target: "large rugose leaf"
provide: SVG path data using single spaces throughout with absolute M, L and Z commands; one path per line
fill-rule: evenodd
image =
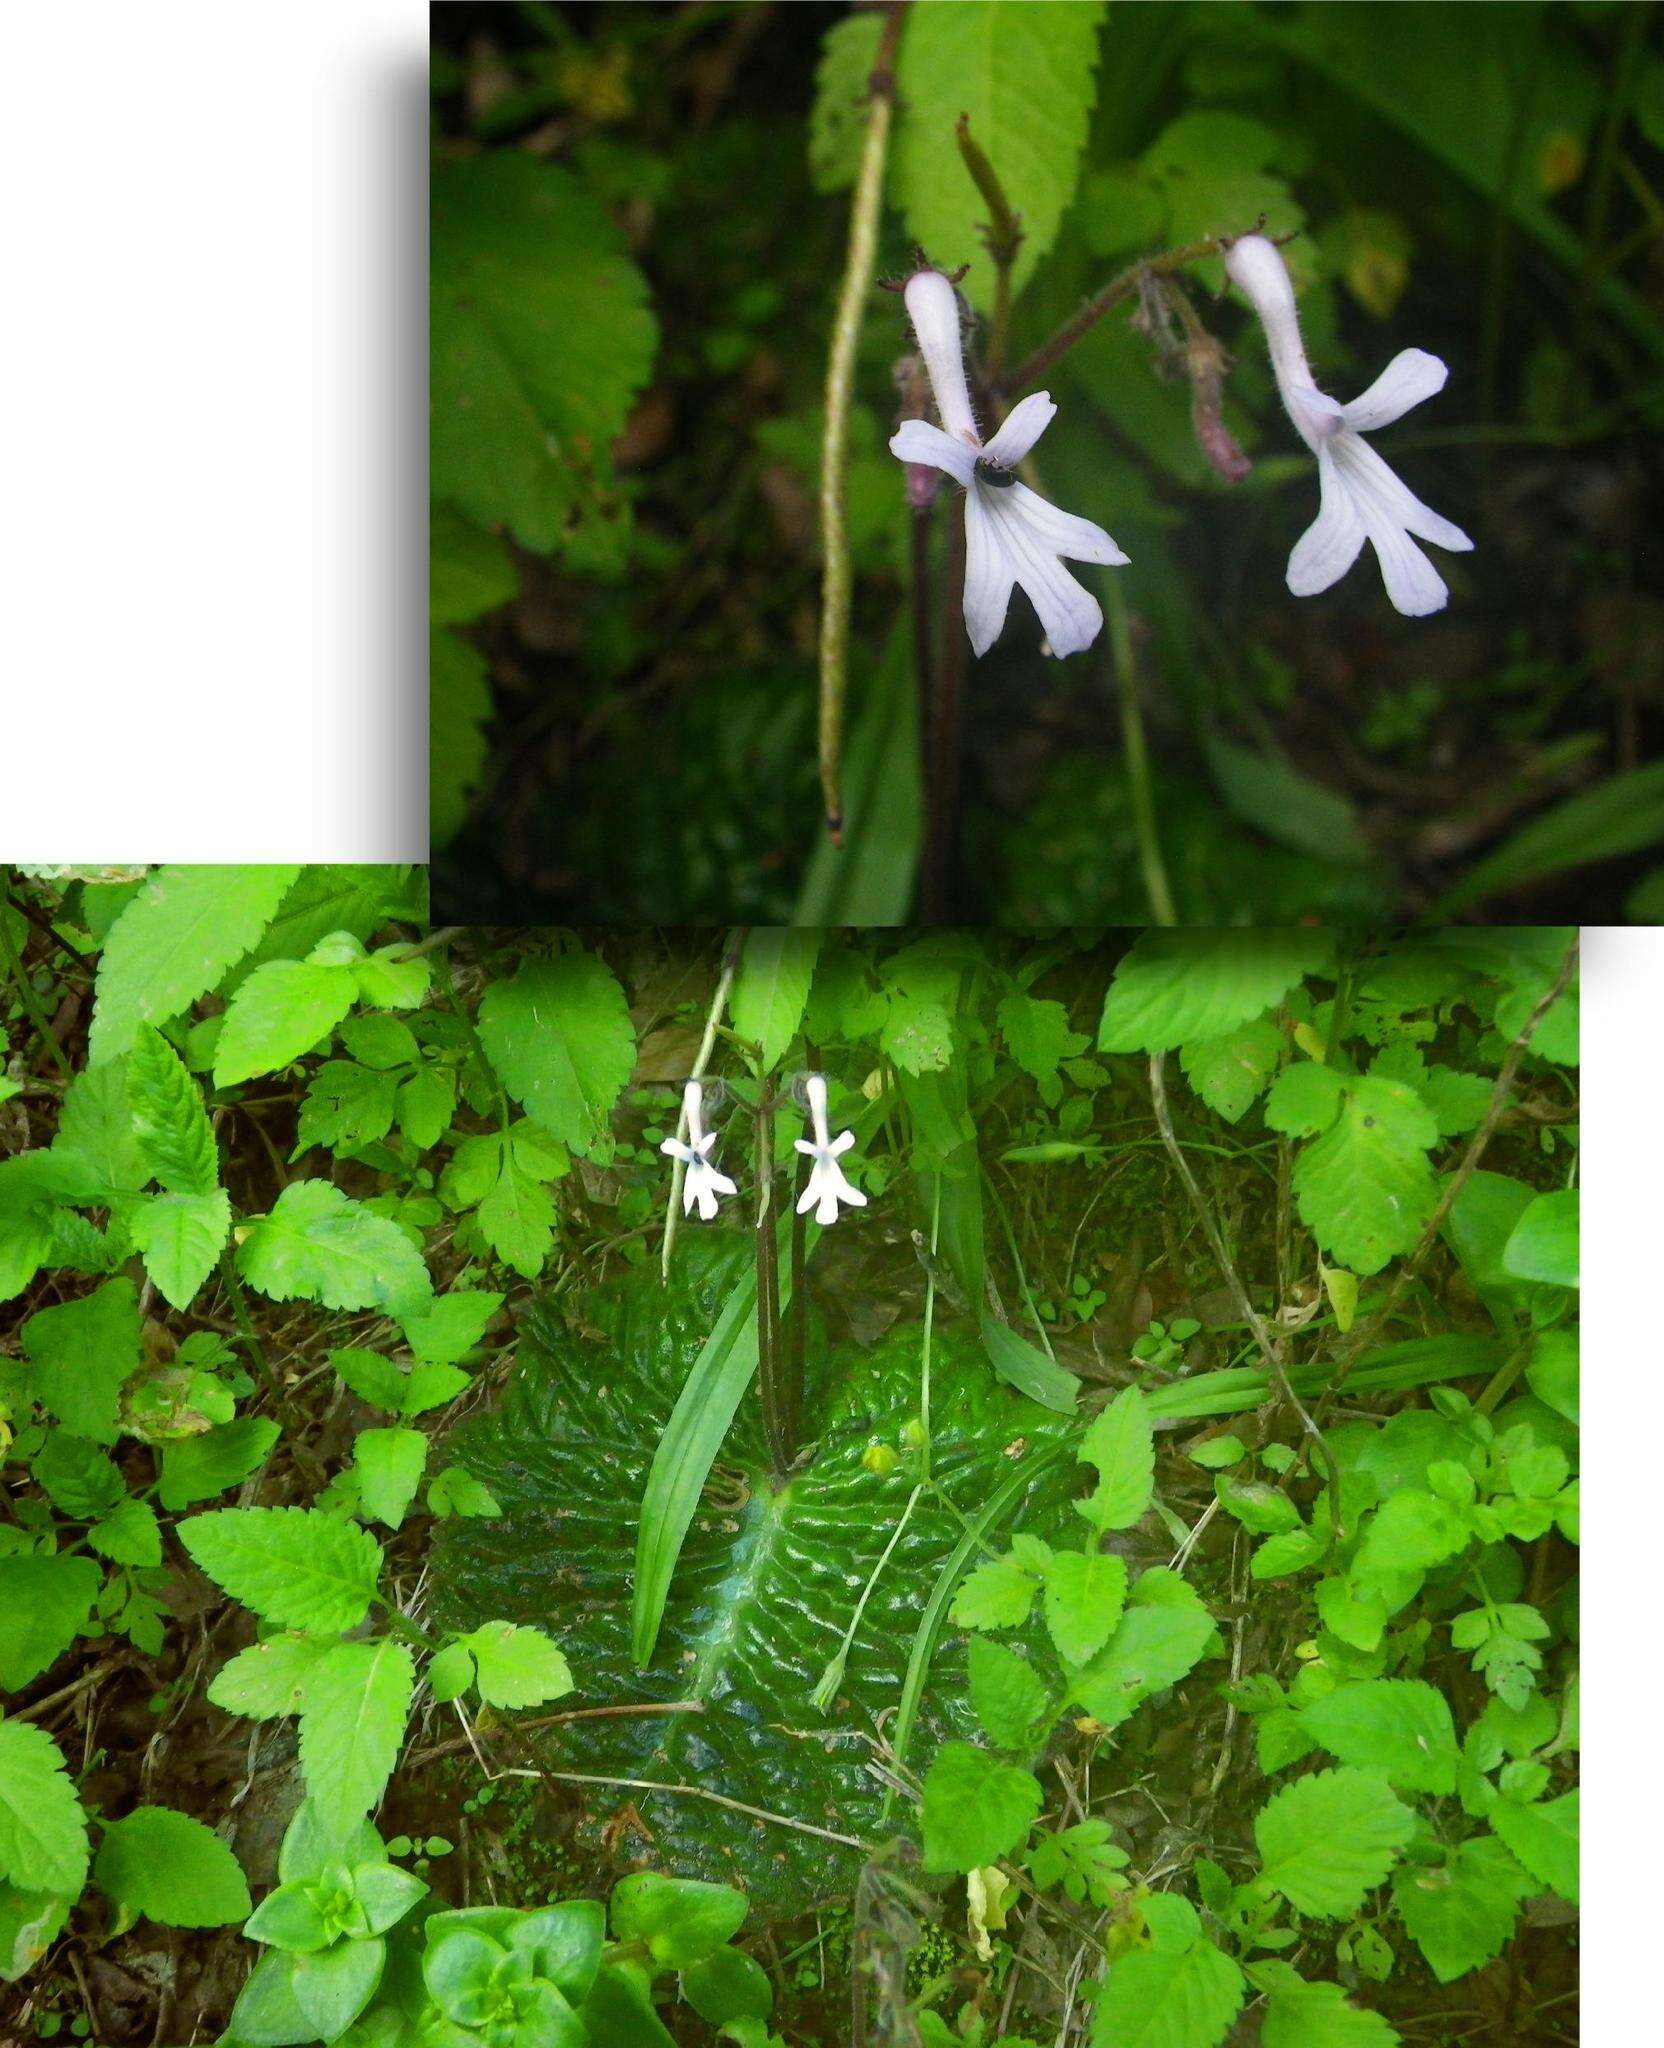
M 864 1352 L 849 1346 L 811 1365 L 807 1412 L 818 1446 L 780 1493 L 769 1482 L 753 1401 L 738 1417 L 683 1549 L 652 1668 L 633 1668 L 629 1593 L 639 1504 L 652 1451 L 673 1400 L 750 1251 L 746 1243 L 712 1232 L 679 1247 L 675 1285 L 661 1289 L 655 1268 L 591 1299 L 584 1318 L 602 1341 L 571 1335 L 546 1311 L 527 1318 L 514 1377 L 498 1409 L 460 1430 L 450 1451 L 488 1485 L 505 1510 L 500 1520 L 446 1522 L 436 1540 L 439 1619 L 466 1627 L 482 1613 L 547 1627 L 564 1642 L 578 1685 L 573 1705 L 703 1699 L 703 1713 L 593 1721 L 532 1737 L 549 1768 L 693 1786 L 836 1834 L 878 1841 L 883 1785 L 865 1768 L 880 1715 L 896 1706 L 919 1614 L 962 1526 L 929 1494 L 922 1497 L 869 1601 L 833 1710 L 818 1714 L 810 1698 L 914 1483 L 910 1458 L 882 1477 L 861 1464 L 869 1442 L 894 1445 L 917 1409 L 920 1329 L 906 1326 Z M 760 1906 L 796 1909 L 849 1892 L 861 1860 L 858 1850 L 683 1795 L 584 1786 L 587 1823 L 598 1829 L 629 1803 L 652 1831 L 651 1843 L 625 1830 L 626 1850 L 674 1872 L 743 1883 Z M 973 1512 L 995 1481 L 1064 1425 L 996 1382 L 971 1333 L 937 1330 L 932 1361 L 933 1473 L 963 1513 Z M 962 1643 L 948 1641 L 937 1665 L 952 1722 L 924 1720 L 910 1753 L 922 1760 L 944 1734 L 974 1734 L 965 1701 Z M 1025 1526 L 1045 1528 L 1079 1484 L 1066 1460 L 1012 1512 Z

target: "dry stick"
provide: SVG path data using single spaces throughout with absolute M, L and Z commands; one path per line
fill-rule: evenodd
M 1433 1212 L 1412 1255 L 1396 1275 L 1379 1308 L 1366 1322 L 1354 1329 L 1349 1347 L 1342 1355 L 1317 1405 L 1317 1421 L 1325 1420 L 1353 1368 L 1387 1322 L 1403 1292 L 1422 1266 L 1455 1202 L 1477 1167 L 1501 1120 L 1515 1076 L 1541 1020 L 1569 986 L 1579 959 L 1579 940 L 1572 939 L 1555 978 L 1536 1003 L 1508 1051 L 1499 1070 L 1486 1113 Z M 1298 1458 L 1283 1479 L 1291 1478 L 1299 1463 Z
M 1209 237 L 1131 265 L 1089 300 L 1044 343 L 1014 368 L 999 384 L 997 395 L 1003 399 L 1015 397 L 1031 385 L 1113 308 L 1138 290 L 1141 280 L 1150 277 L 1164 277 L 1182 270 L 1187 264 L 1222 254 L 1227 238 Z
M 572 1710 L 504 1723 L 501 1733 L 515 1735 L 567 1723 L 601 1719 L 701 1713 L 706 1709 L 702 1699 L 662 1703 L 629 1703 Z M 471 1747 L 471 1737 L 464 1734 L 415 1753 L 404 1760 L 407 1767 L 424 1765 Z
M 1251 1330 L 1280 1396 L 1299 1417 L 1309 1441 L 1318 1447 L 1337 1504 L 1336 1468 L 1317 1421 L 1307 1412 L 1289 1380 L 1281 1352 L 1263 1319 L 1253 1306 L 1227 1250 L 1222 1235 L 1177 1140 L 1167 1102 L 1164 1073 L 1165 1053 L 1154 1053 L 1149 1063 L 1152 1101 L 1162 1141 L 1185 1186 L 1215 1258 L 1243 1318 Z
M 866 297 L 872 283 L 884 168 L 894 100 L 893 63 L 907 0 L 891 0 L 869 87 L 871 101 L 852 207 L 846 265 L 835 318 L 828 364 L 821 466 L 820 508 L 823 567 L 820 642 L 819 762 L 827 828 L 835 844 L 842 844 L 841 760 L 851 601 L 851 571 L 844 505 L 845 469 L 855 358 Z
M 708 1015 L 702 1039 L 689 1076 L 690 1080 L 701 1079 L 706 1071 L 736 972 L 747 929 L 741 926 L 732 936 Z M 686 1168 L 685 1163 L 678 1158 L 674 1165 L 661 1254 L 661 1278 L 668 1284 L 672 1252 L 677 1233 Z M 679 1111 L 676 1137 L 685 1144 L 689 1130 L 685 1100 Z

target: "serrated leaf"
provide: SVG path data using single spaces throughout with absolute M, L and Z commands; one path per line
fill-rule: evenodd
M 1575 1789 L 1558 1798 L 1534 1804 L 1520 1804 L 1504 1797 L 1490 1812 L 1491 1826 L 1498 1837 L 1532 1876 L 1574 1905 L 1579 1901 L 1579 1791 Z
M 278 1421 L 245 1415 L 201 1434 L 163 1446 L 159 1498 L 163 1507 L 173 1512 L 223 1492 L 247 1478 L 260 1467 L 281 1433 Z
M 340 1634 L 362 1621 L 376 1590 L 382 1555 L 379 1543 L 366 1531 L 314 1509 L 285 1507 L 212 1510 L 178 1524 L 177 1535 L 196 1563 L 222 1590 L 268 1621 L 295 1628 Z
M 541 1629 L 494 1620 L 473 1631 L 464 1640 L 473 1657 L 476 1681 L 482 1698 L 490 1705 L 512 1709 L 545 1703 L 572 1691 L 574 1683 L 567 1659 L 561 1649 Z
M 309 1299 L 333 1309 L 381 1308 L 394 1317 L 420 1311 L 431 1299 L 431 1280 L 421 1255 L 397 1226 L 323 1180 L 301 1180 L 284 1188 L 271 1212 L 250 1222 L 237 1253 L 238 1268 L 251 1285 L 274 1300 Z
M 86 1538 L 89 1548 L 112 1562 L 128 1566 L 149 1567 L 160 1565 L 163 1560 L 160 1527 L 154 1509 L 145 1501 L 130 1495 L 118 1503 L 109 1514 L 88 1529 Z
M 1021 1846 L 1042 1804 L 1041 1786 L 1030 1772 L 1003 1762 L 988 1751 L 968 1743 L 949 1742 L 938 1751 L 926 1777 L 923 1794 L 924 1869 L 932 1873 L 965 1873 L 998 1860 Z
M 1289 1135 L 1313 1136 L 1327 1129 L 1334 1121 L 1346 1092 L 1346 1078 L 1337 1070 L 1317 1061 L 1294 1061 L 1279 1074 L 1266 1100 L 1265 1119 L 1268 1129 Z
M 216 987 L 227 971 L 257 943 L 301 869 L 294 865 L 217 866 L 171 864 L 155 869 L 109 931 L 100 957 L 88 1055 L 93 1066 L 129 1051 L 139 1022 L 164 1023 Z
M 0 1875 L 22 1890 L 78 1896 L 86 1880 L 88 1864 L 87 1822 L 60 1751 L 48 1733 L 29 1722 L 0 1718 Z
M 1127 1567 L 1123 1559 L 1110 1553 L 1062 1550 L 1053 1554 L 1047 1569 L 1044 1597 L 1044 1618 L 1059 1656 L 1066 1664 L 1083 1665 L 1102 1647 L 1121 1619 L 1127 1588 Z
M 199 1820 L 163 1807 L 145 1806 L 106 1826 L 93 1869 L 93 1880 L 116 1904 L 164 1925 L 187 1928 L 217 1927 L 244 1920 L 253 1908 L 245 1876 L 228 1844 Z
M 1406 1790 L 1448 1795 L 1455 1790 L 1458 1749 L 1450 1709 L 1442 1693 L 1422 1680 L 1378 1679 L 1343 1685 L 1305 1710 L 1304 1722 L 1320 1744 L 1344 1764 L 1380 1769 L 1392 1784 Z
M 144 1185 L 147 1170 L 135 1135 L 133 1113 L 128 1100 L 128 1063 L 123 1057 L 83 1069 L 73 1077 L 63 1099 L 52 1150 L 73 1152 L 84 1160 L 103 1186 L 114 1192 L 133 1192 Z
M 1401 2038 L 1384 2016 L 1353 2004 L 1339 1984 L 1304 1981 L 1289 1965 L 1260 1963 L 1254 1966 L 1250 1975 L 1268 1994 L 1260 2038 L 1262 2048 L 1389 2048 Z
M 732 992 L 730 1011 L 733 1031 L 761 1046 L 761 1071 L 767 1073 L 779 1064 L 801 1024 L 823 935 L 820 931 L 773 927 L 755 927 L 746 938 Z
M 1220 1036 L 1189 1040 L 1181 1048 L 1181 1066 L 1192 1087 L 1209 1108 L 1229 1122 L 1236 1123 L 1258 1097 L 1275 1071 L 1283 1048 L 1283 1035 L 1272 1020 L 1260 1017 Z
M 871 103 L 869 84 L 883 28 L 882 16 L 871 13 L 852 14 L 832 24 L 825 35 L 816 73 L 815 95 L 809 123 L 808 156 L 811 180 L 816 190 L 826 195 L 843 189 L 854 181 Z
M 177 1310 L 187 1308 L 214 1269 L 232 1228 L 230 1196 L 222 1187 L 205 1194 L 160 1194 L 139 1200 L 128 1213 L 127 1222 L 135 1248 L 141 1253 L 148 1275 L 167 1302 Z
M 1403 1865 L 1393 1874 L 1393 1896 L 1400 1918 L 1440 1983 L 1447 1983 L 1495 1958 L 1512 1937 L 1520 1900 L 1532 1891 L 1532 1880 L 1500 1841 L 1491 1836 L 1463 1842 L 1450 1852 L 1444 1866 Z
M 1091 1497 L 1078 1505 L 1081 1512 L 1099 1532 L 1130 1528 L 1143 1518 L 1152 1497 L 1154 1470 L 1153 1435 L 1147 1400 L 1137 1387 L 1127 1387 L 1093 1421 L 1082 1440 L 1078 1454 L 1080 1461 L 1092 1464 L 1099 1471 L 1100 1483 Z
M 1431 1493 L 1415 1487 L 1402 1487 L 1389 1496 L 1368 1520 L 1355 1562 L 1356 1574 L 1373 1576 L 1426 1570 L 1463 1550 L 1471 1538 L 1467 1520 L 1455 1507 Z
M 1338 1118 L 1322 1135 L 1301 1149 L 1292 1180 L 1300 1216 L 1324 1252 L 1360 1275 L 1374 1275 L 1392 1258 L 1414 1247 L 1437 1205 L 1438 1187 L 1425 1151 L 1438 1140 L 1437 1125 L 1412 1088 L 1371 1074 L 1350 1084 Z
M 954 131 L 961 112 L 969 115 L 971 134 L 996 169 L 1010 205 L 1021 217 L 1024 238 L 1014 265 L 1013 290 L 1019 292 L 1053 243 L 1076 184 L 1092 106 L 1101 4 L 1032 7 L 1013 0 L 966 0 L 964 4 L 913 9 L 901 38 L 896 68 L 899 106 L 892 185 L 912 239 L 924 247 L 931 261 L 950 270 L 968 262 L 967 294 L 982 308 L 992 303 L 993 272 L 979 232 L 988 211 L 959 154 Z
M 966 1575 L 955 1593 L 950 1616 L 957 1625 L 970 1628 L 1000 1628 L 1018 1626 L 1027 1619 L 1039 1587 L 1036 1579 L 1008 1557 L 981 1564 Z
M 33 1369 L 28 1388 L 52 1415 L 76 1434 L 100 1443 L 116 1442 L 120 1388 L 140 1364 L 140 1315 L 136 1289 L 130 1280 L 118 1276 L 81 1299 L 38 1311 L 23 1323 L 20 1340 Z
M 1067 1007 L 1060 1001 L 1036 998 L 1014 990 L 1001 999 L 996 1014 L 999 1027 L 1014 1060 L 1028 1074 L 1041 1084 L 1054 1080 L 1062 1060 L 1084 1051 L 1090 1039 L 1069 1027 Z
M 1258 1883 L 1288 1899 L 1300 1912 L 1338 1919 L 1358 1909 L 1367 1893 L 1384 1880 L 1415 1826 L 1415 1815 L 1396 1798 L 1383 1774 L 1344 1767 L 1301 1778 L 1275 1794 L 1256 1816 L 1254 1830 L 1262 1865 Z
M 558 543 L 579 497 L 581 470 L 606 454 L 650 368 L 657 334 L 644 280 L 606 210 L 572 173 L 518 151 L 497 150 L 435 166 L 431 197 L 432 370 L 431 489 L 484 527 L 507 526 L 526 547 L 546 553 Z
M 511 980 L 492 983 L 480 1001 L 477 1027 L 486 1052 L 508 1092 L 544 1130 L 579 1154 L 591 1151 L 631 1073 L 635 1054 L 635 1037 L 623 991 L 605 964 L 592 954 L 574 950 L 555 959 L 526 961 Z
M 144 1023 L 136 1029 L 126 1064 L 127 1090 L 134 1136 L 147 1175 L 171 1194 L 208 1196 L 218 1187 L 218 1157 L 200 1089 L 173 1048 L 154 1027 Z
M 237 1653 L 211 1680 L 207 1689 L 209 1700 L 225 1710 L 261 1720 L 300 1712 L 309 1679 L 333 1646 L 329 1641 L 283 1634 L 254 1644 Z
M 1217 1038 L 1264 1014 L 1307 975 L 1322 970 L 1333 954 L 1332 936 L 1320 930 L 1257 927 L 1243 930 L 1158 930 L 1144 933 L 1117 966 L 1105 1003 L 1098 1041 L 1101 1050 L 1115 1052 L 1163 1052 L 1193 1039 Z
M 227 1010 L 214 1053 L 214 1084 L 222 1088 L 283 1068 L 329 1038 L 357 997 L 357 982 L 350 966 L 292 961 L 271 963 L 257 968 L 240 984 Z
M 339 1834 L 376 1806 L 397 1760 L 414 1685 L 414 1670 L 410 1654 L 401 1644 L 384 1640 L 335 1644 L 307 1679 L 300 1723 L 300 1759 L 308 1791 L 326 1824 Z
M 0 1555 L 0 1689 L 18 1690 L 46 1671 L 73 1642 L 89 1620 L 89 1611 L 102 1583 L 98 1566 L 89 1558 L 59 1554 Z
M 1205 1610 L 1177 1607 L 1153 1606 L 1127 1608 L 1104 1649 L 1070 1677 L 1071 1698 L 1107 1728 L 1124 1722 L 1146 1698 L 1182 1680 L 1200 1660 L 1215 1627 Z
M 1246 1985 L 1240 1968 L 1205 1938 L 1198 1935 L 1187 1947 L 1139 1951 L 1119 1957 L 1108 1969 L 1093 2021 L 1092 2048 L 1215 2048 L 1224 2038 L 1242 2004 Z
M 968 1687 L 974 1713 L 991 1742 L 1001 1749 L 1025 1751 L 1032 1747 L 1048 1705 L 1047 1686 L 1032 1664 L 1002 1645 L 977 1636 L 969 1644 L 967 1656 Z
M 400 1527 L 420 1485 L 426 1462 L 428 1443 L 423 1431 L 407 1428 L 368 1428 L 360 1431 L 355 1439 L 353 1471 L 357 1481 L 359 1501 L 365 1514 L 395 1530 Z
M 414 1357 L 424 1363 L 453 1364 L 477 1346 L 505 1297 L 500 1292 L 460 1289 L 435 1299 L 427 1308 L 400 1320 Z

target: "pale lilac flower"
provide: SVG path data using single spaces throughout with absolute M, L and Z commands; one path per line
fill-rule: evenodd
M 683 1201 L 684 1215 L 691 1215 L 696 1207 L 702 1220 L 713 1220 L 718 1212 L 718 1196 L 737 1193 L 735 1182 L 715 1169 L 710 1157 L 717 1135 L 702 1130 L 703 1089 L 699 1080 L 689 1080 L 684 1091 L 684 1111 L 688 1133 L 686 1144 L 674 1136 L 663 1139 L 660 1150 L 684 1166 Z
M 1280 395 L 1293 424 L 1318 459 L 1320 515 L 1291 551 L 1287 584 L 1295 595 L 1312 595 L 1331 587 L 1353 565 L 1366 539 L 1374 546 L 1390 601 L 1402 615 L 1423 616 L 1445 608 L 1449 592 L 1443 580 L 1411 535 L 1456 552 L 1473 549 L 1467 534 L 1420 502 L 1362 436 L 1390 423 L 1444 387 L 1448 373 L 1442 360 L 1420 349 L 1403 350 L 1364 393 L 1344 406 L 1318 390 L 1302 346 L 1292 284 L 1278 248 L 1262 235 L 1244 235 L 1225 251 L 1226 270 L 1254 307 L 1264 328 Z
M 796 1205 L 799 1215 L 814 1207 L 817 1221 L 824 1227 L 837 1221 L 839 1202 L 856 1207 L 865 1207 L 868 1197 L 850 1184 L 837 1162 L 854 1144 L 854 1133 L 847 1129 L 835 1140 L 830 1139 L 827 1120 L 827 1089 L 824 1077 L 818 1074 L 807 1077 L 806 1092 L 814 1140 L 796 1139 L 795 1149 L 813 1161 L 807 1184 Z
M 965 488 L 967 560 L 963 610 L 973 649 L 979 657 L 994 643 L 1004 623 L 1014 582 L 1021 584 L 1036 609 L 1051 653 L 1061 658 L 1086 649 L 1103 626 L 1097 600 L 1062 566 L 1061 559 L 1121 565 L 1129 559 L 1100 526 L 1057 509 L 1017 480 L 1013 473 L 1058 411 L 1044 391 L 1024 397 L 986 445 L 979 436 L 966 378 L 957 297 L 952 283 L 941 271 L 922 270 L 908 280 L 904 296 L 943 425 L 906 420 L 889 442 L 891 452 L 907 464 L 927 464 L 947 473 Z

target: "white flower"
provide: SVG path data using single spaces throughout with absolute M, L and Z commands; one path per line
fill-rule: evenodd
M 689 1138 L 685 1144 L 673 1136 L 663 1139 L 660 1152 L 684 1164 L 683 1201 L 684 1215 L 691 1215 L 696 1205 L 703 1221 L 716 1218 L 719 1196 L 737 1193 L 735 1182 L 715 1169 L 709 1157 L 716 1141 L 716 1134 L 704 1132 L 702 1126 L 702 1086 L 698 1080 L 689 1080 L 684 1091 L 684 1110 Z
M 902 462 L 929 464 L 964 485 L 967 556 L 963 614 L 975 653 L 980 657 L 994 643 L 1004 623 L 1014 582 L 1020 583 L 1035 607 L 1052 654 L 1062 658 L 1087 648 L 1103 626 L 1097 600 L 1061 564 L 1061 559 L 1124 565 L 1129 559 L 1100 526 L 1057 509 L 1017 480 L 1012 471 L 1042 435 L 1058 410 L 1044 391 L 1022 399 L 986 446 L 979 437 L 966 381 L 956 291 L 944 273 L 925 269 L 909 279 L 904 296 L 942 420 L 941 428 L 920 420 L 905 420 L 888 445 Z
M 829 1138 L 827 1119 L 827 1088 L 823 1075 L 810 1075 L 805 1085 L 814 1137 L 812 1142 L 801 1138 L 795 1141 L 796 1150 L 813 1160 L 808 1182 L 796 1206 L 800 1215 L 814 1206 L 817 1220 L 823 1227 L 837 1221 L 839 1201 L 855 1207 L 865 1207 L 868 1197 L 850 1184 L 836 1161 L 854 1145 L 854 1133 L 847 1129 L 835 1141 Z
M 1280 395 L 1294 426 L 1318 459 L 1321 512 L 1290 554 L 1286 583 L 1295 595 L 1313 595 L 1330 587 L 1351 567 L 1367 538 L 1375 549 L 1389 598 L 1400 614 L 1419 617 L 1443 609 L 1449 598 L 1445 583 L 1411 535 L 1456 552 L 1472 550 L 1473 543 L 1463 531 L 1422 504 L 1362 436 L 1392 422 L 1443 387 L 1449 374 L 1442 360 L 1420 349 L 1403 350 L 1362 395 L 1343 406 L 1318 390 L 1302 346 L 1293 289 L 1278 248 L 1262 235 L 1239 237 L 1225 253 L 1226 270 L 1253 305 L 1264 327 Z

